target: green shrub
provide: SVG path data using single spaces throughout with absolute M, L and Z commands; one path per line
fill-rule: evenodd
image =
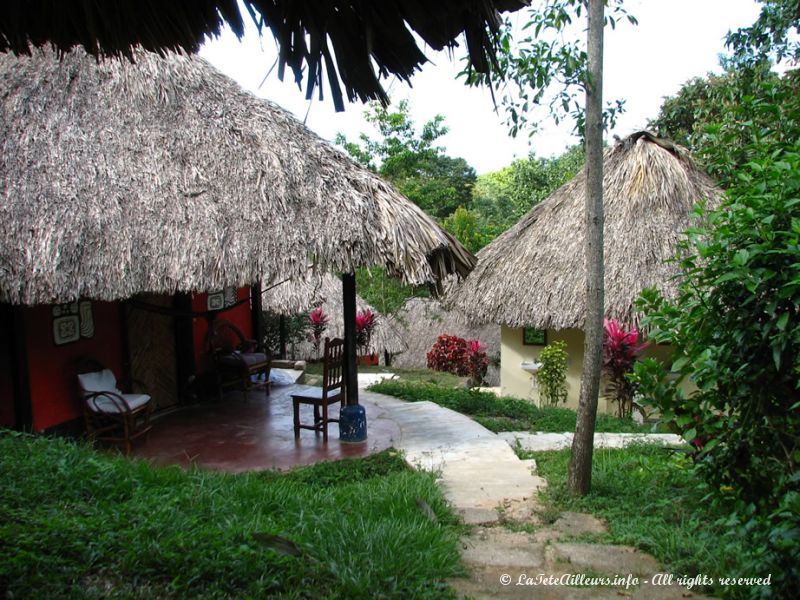
M 641 304 L 656 341 L 674 345 L 673 370 L 679 381 L 690 378 L 700 390 L 686 397 L 653 360 L 636 365 L 636 379 L 644 396 L 658 407 L 663 417 L 699 448 L 697 468 L 715 492 L 711 499 L 728 511 L 731 535 L 749 535 L 761 541 L 752 559 L 760 572 L 774 572 L 772 594 L 787 595 L 800 588 L 800 513 L 797 509 L 800 486 L 800 236 L 800 99 L 792 94 L 770 96 L 769 89 L 757 99 L 749 96 L 730 108 L 720 123 L 708 128 L 710 165 L 728 186 L 726 203 L 690 232 L 682 248 L 680 288 L 678 299 L 670 302 L 651 289 L 643 294 Z M 738 169 L 731 170 L 733 152 L 737 155 Z
M 549 344 L 540 352 L 539 361 L 543 364 L 536 375 L 540 396 L 548 406 L 556 406 L 561 403 L 565 403 L 567 399 L 567 386 L 566 382 L 567 360 L 566 344 L 562 339 Z

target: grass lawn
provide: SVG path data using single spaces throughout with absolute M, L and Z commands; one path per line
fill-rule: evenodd
M 595 449 L 594 455 L 591 493 L 583 498 L 571 498 L 566 485 L 570 451 L 540 452 L 517 451 L 521 458 L 536 458 L 539 475 L 547 479 L 548 487 L 539 494 L 546 508 L 545 516 L 555 518 L 562 511 L 588 512 L 606 520 L 610 533 L 581 538 L 584 541 L 632 545 L 650 553 L 664 564 L 665 571 L 678 576 L 704 574 L 714 578 L 733 576 L 740 572 L 739 559 L 747 552 L 745 540 L 723 542 L 725 532 L 713 524 L 719 515 L 710 513 L 701 482 L 689 469 L 692 460 L 685 455 L 671 453 L 661 448 L 649 446 L 633 446 L 626 449 Z M 739 576 L 763 576 L 767 574 L 741 573 Z M 718 586 L 707 590 L 715 593 L 723 591 Z
M 434 482 L 434 475 L 411 471 L 393 450 L 365 459 L 326 463 L 289 472 L 233 475 L 159 467 L 96 452 L 80 444 L 0 430 L 0 590 L 6 590 L 5 598 L 184 598 L 279 597 L 296 598 L 453 597 L 442 580 L 463 573 L 456 541 L 461 530 Z M 421 511 L 417 498 L 427 503 L 439 517 L 436 524 Z
M 399 380 L 387 380 L 370 386 L 368 390 L 397 397 L 409 401 L 417 401 L 428 400 L 461 413 L 468 415 L 488 429 L 495 432 L 508 431 L 529 431 L 562 432 L 574 431 L 576 423 L 576 412 L 566 408 L 539 408 L 527 400 L 512 398 L 500 398 L 489 392 L 474 391 L 461 388 L 445 387 L 429 383 L 410 382 Z M 653 426 L 637 424 L 629 419 L 623 419 L 603 414 L 598 414 L 596 428 L 597 432 L 650 432 Z
M 450 373 L 434 371 L 426 368 L 405 368 L 387 367 L 379 365 L 359 366 L 357 370 L 361 373 L 385 373 L 389 372 L 398 375 L 399 379 L 403 381 L 425 383 L 449 387 L 463 387 L 467 379 L 466 377 L 459 377 Z M 322 363 L 308 363 L 306 369 L 306 374 L 312 376 L 321 378 L 322 374 Z

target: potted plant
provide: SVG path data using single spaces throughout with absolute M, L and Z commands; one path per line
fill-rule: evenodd
M 329 318 L 325 313 L 323 307 L 317 307 L 309 313 L 308 318 L 311 328 L 311 332 L 308 337 L 308 341 L 312 343 L 317 360 L 319 360 L 319 352 L 323 334 L 327 328 Z
M 378 365 L 379 358 L 377 353 L 368 353 L 371 339 L 374 329 L 377 324 L 377 316 L 371 309 L 366 309 L 356 314 L 356 344 L 358 348 L 359 357 L 358 362 L 363 365 Z

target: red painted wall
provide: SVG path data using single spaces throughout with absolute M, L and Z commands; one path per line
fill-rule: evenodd
M 196 369 L 197 373 L 201 373 L 211 368 L 211 364 L 206 343 L 206 338 L 208 330 L 208 322 L 206 318 L 193 318 L 193 333 Z M 237 326 L 247 338 L 254 338 L 251 303 L 244 302 L 236 307 L 218 312 L 216 318 L 225 319 Z M 207 311 L 207 293 L 193 294 L 192 301 L 192 311 L 196 312 Z M 237 289 L 237 300 L 250 299 L 251 288 L 246 287 Z
M 122 377 L 122 352 L 121 329 L 118 304 L 105 302 L 92 302 L 95 332 L 93 337 L 58 346 L 53 341 L 53 319 L 51 306 L 28 307 L 24 311 L 24 329 L 26 337 L 34 431 L 39 431 L 83 416 L 77 390 L 76 371 L 77 364 L 82 358 L 89 357 L 96 359 L 111 369 L 118 377 Z

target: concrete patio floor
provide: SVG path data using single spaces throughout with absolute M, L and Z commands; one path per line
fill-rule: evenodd
M 394 420 L 388 417 L 386 410 L 365 399 L 360 403 L 366 408 L 368 423 L 368 439 L 365 443 L 349 444 L 338 441 L 338 423 L 330 423 L 328 443 L 323 442 L 321 434 L 302 429 L 299 440 L 294 439 L 291 392 L 308 386 L 295 385 L 273 386 L 269 395 L 263 390 L 253 389 L 246 396 L 241 392 L 233 392 L 226 395 L 223 401 L 213 401 L 185 407 L 156 419 L 147 440 L 134 446 L 132 456 L 147 459 L 157 464 L 166 465 L 194 466 L 234 473 L 248 471 L 277 469 L 284 470 L 297 466 L 347 458 L 363 457 L 393 447 L 400 431 Z M 311 415 L 311 406 L 301 406 L 301 419 L 308 421 Z M 333 405 L 332 413 L 338 415 L 338 405 Z

